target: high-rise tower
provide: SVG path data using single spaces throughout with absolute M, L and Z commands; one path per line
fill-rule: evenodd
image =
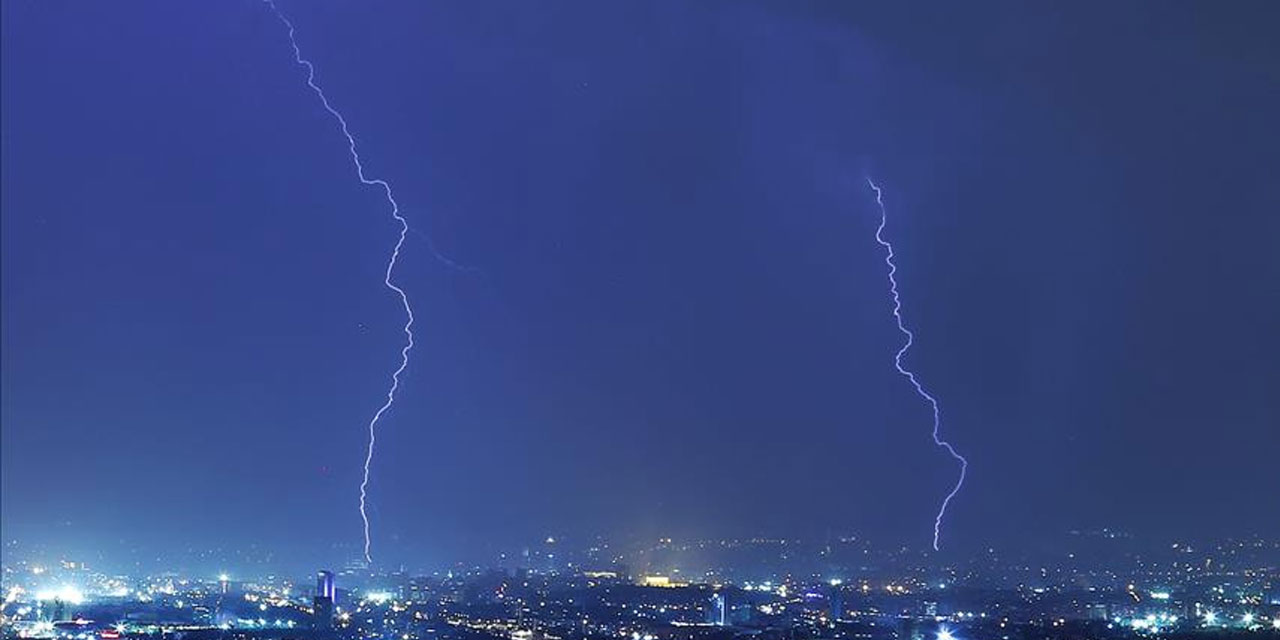
M 334 576 L 332 572 L 327 570 L 320 570 L 317 577 L 316 593 L 313 602 L 314 627 L 318 630 L 330 630 L 333 626 L 335 603 L 335 591 Z

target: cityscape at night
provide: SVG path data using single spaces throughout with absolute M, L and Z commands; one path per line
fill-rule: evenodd
M 1280 0 L 218 0 L 0 0 L 0 640 L 1280 640 Z
M 853 535 L 816 542 L 783 539 L 681 540 L 667 538 L 627 545 L 547 537 L 481 565 L 428 569 L 374 568 L 359 560 L 302 576 L 273 571 L 265 564 L 249 564 L 220 571 L 170 571 L 119 573 L 13 544 L 6 549 L 4 619 L 9 634 L 19 637 L 100 638 L 139 637 L 232 638 L 279 638 L 531 640 L 564 639 L 670 640 L 899 638 L 950 639 L 1218 637 L 1265 638 L 1280 634 L 1280 540 L 1253 539 L 1201 544 L 1174 542 L 1157 547 L 1116 531 L 1066 533 L 1057 555 L 1008 554 L 991 548 L 962 562 L 947 562 L 920 551 L 881 548 Z M 173 567 L 214 560 L 206 553 L 169 561 Z

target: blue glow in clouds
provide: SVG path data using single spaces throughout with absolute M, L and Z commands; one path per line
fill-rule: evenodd
M 967 471 L 968 461 L 956 451 L 952 445 L 940 437 L 940 414 L 939 403 L 923 386 L 917 379 L 914 373 L 903 366 L 902 359 L 913 344 L 914 334 L 906 328 L 901 312 L 901 303 L 895 275 L 897 268 L 893 260 L 894 252 L 891 243 L 882 238 L 887 222 L 887 212 L 883 202 L 881 189 L 868 177 L 865 181 L 875 193 L 876 201 L 881 214 L 881 219 L 875 235 L 875 240 L 887 250 L 885 261 L 888 267 L 888 278 L 893 301 L 893 313 L 898 329 L 907 339 L 895 355 L 894 362 L 896 370 L 910 381 L 918 394 L 928 402 L 932 409 L 933 419 L 932 437 L 936 445 L 943 448 L 956 460 L 960 463 L 960 472 L 957 482 L 944 499 L 935 518 L 933 549 L 938 550 L 942 523 L 950 502 L 957 494 L 963 485 Z

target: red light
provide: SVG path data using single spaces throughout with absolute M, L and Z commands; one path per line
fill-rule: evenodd
M 104 630 L 100 632 L 100 637 L 104 640 L 118 640 L 121 636 L 121 632 L 114 630 Z

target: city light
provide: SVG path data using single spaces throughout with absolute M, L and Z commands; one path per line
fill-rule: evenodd
M 898 576 L 874 582 L 831 577 L 835 572 L 798 577 L 795 571 L 752 583 L 733 581 L 730 568 L 700 572 L 672 560 L 661 566 L 667 589 L 637 589 L 656 576 L 578 567 L 557 571 L 530 569 L 517 574 L 480 567 L 415 577 L 375 570 L 340 586 L 354 596 L 343 609 L 319 596 L 344 575 L 322 570 L 315 591 L 291 579 L 235 566 L 236 593 L 233 597 L 207 574 L 187 576 L 171 571 L 130 576 L 78 569 L 74 579 L 56 568 L 39 577 L 30 576 L 24 563 L 17 584 L 5 584 L 0 605 L 0 637 L 58 640 L 110 640 L 112 627 L 121 639 L 182 631 L 216 632 L 220 628 L 261 636 L 265 630 L 325 628 L 351 640 L 397 639 L 432 640 L 434 624 L 446 624 L 501 640 L 530 640 L 545 628 L 574 628 L 601 640 L 658 640 L 672 627 L 754 627 L 766 625 L 823 638 L 841 623 L 854 628 L 906 623 L 930 640 L 1033 637 L 1047 638 L 1098 637 L 1110 640 L 1139 640 L 1194 631 L 1205 637 L 1232 631 L 1244 638 L 1280 631 L 1280 617 L 1272 608 L 1273 579 L 1265 570 L 1237 569 L 1245 579 L 1225 586 L 1217 573 L 1180 579 L 1171 572 L 1157 578 L 1169 593 L 1209 595 L 1185 603 L 1194 615 L 1142 588 L 1113 590 L 1112 596 L 1141 595 L 1139 600 L 1118 605 L 1105 603 L 1105 589 L 1075 585 L 1065 572 L 1061 582 L 999 590 L 988 610 L 962 603 L 968 584 L 964 577 L 920 579 L 911 564 L 897 566 Z M 1012 620 L 1006 612 L 1027 605 L 1029 593 L 1066 594 L 1080 603 L 1076 613 L 1054 611 L 1057 596 L 1044 599 L 1044 608 L 1026 610 L 1039 620 Z M 1007 570 L 1032 575 L 1053 575 L 1042 568 L 1017 565 Z M 841 598 L 844 583 L 876 598 Z M 427 611 L 443 606 L 454 608 L 449 617 L 431 621 Z M 609 611 L 582 608 L 593 601 L 607 603 Z M 117 598 L 110 595 L 131 583 L 130 597 Z M 804 550 L 826 562 L 823 548 Z M 399 590 L 389 587 L 390 580 L 404 581 Z M 520 611 L 523 619 L 509 617 L 509 611 Z M 58 633 L 43 631 L 51 622 Z
M 65 585 L 55 589 L 40 590 L 36 594 L 37 601 L 60 601 L 77 605 L 82 604 L 84 600 L 84 595 L 80 590 L 72 586 Z

